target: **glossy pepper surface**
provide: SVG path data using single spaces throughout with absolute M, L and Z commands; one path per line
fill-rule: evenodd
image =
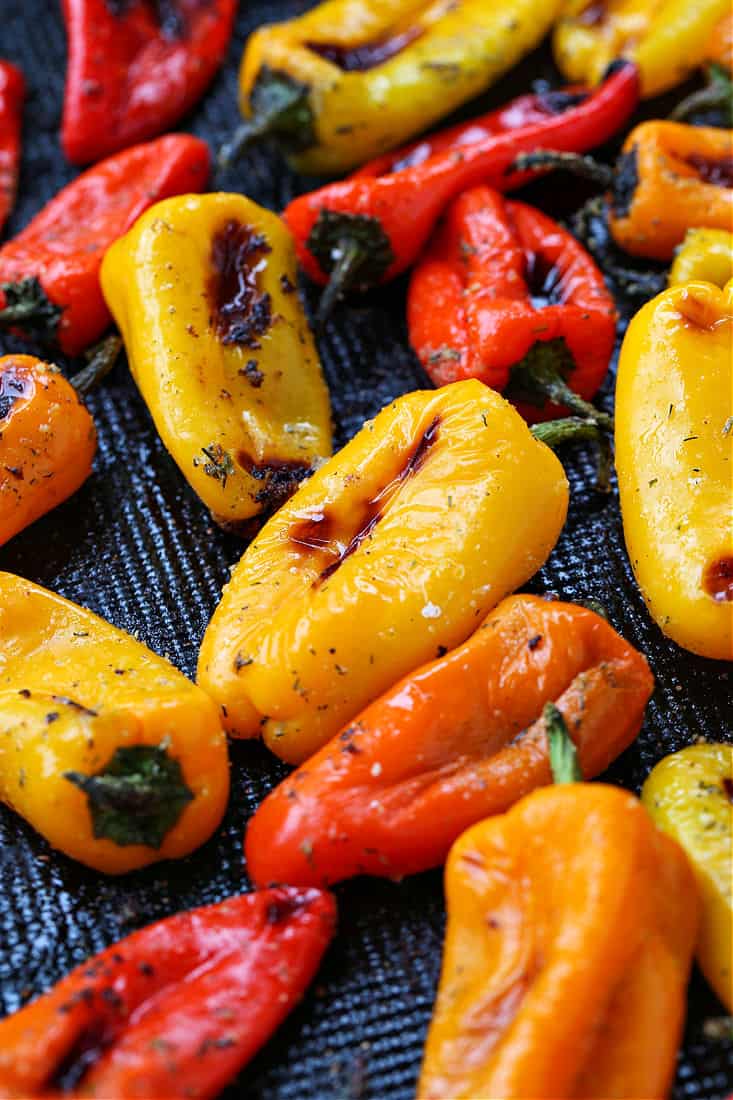
M 75 164 L 91 163 L 134 144 L 148 140 L 173 126 L 194 106 L 220 66 L 230 40 L 237 0 L 154 0 L 63 0 L 62 6 L 68 37 L 68 63 L 61 138 L 66 157 Z
M 621 351 L 616 389 L 616 462 L 625 539 L 633 570 L 651 614 L 665 633 L 683 647 L 706 657 L 733 660 L 733 383 L 731 353 L 733 326 L 733 282 L 723 291 L 709 283 L 695 282 L 670 288 L 642 308 L 629 325 Z
M 654 96 L 680 83 L 700 65 L 706 56 L 708 41 L 716 25 L 730 9 L 727 0 L 626 0 L 569 0 L 555 29 L 553 47 L 558 66 L 569 80 L 592 82 L 600 78 L 610 62 L 620 57 L 632 58 L 639 67 L 643 96 Z
M 294 20 L 260 28 L 248 39 L 240 74 L 240 106 L 251 121 L 241 133 L 256 136 L 263 131 L 277 135 L 298 171 L 314 174 L 341 173 L 407 140 L 483 90 L 538 44 L 562 8 L 559 0 L 538 4 L 533 0 L 506 0 L 500 8 L 478 0 L 328 0 Z
M 7 573 L 0 575 L 0 799 L 18 812 L 57 849 L 99 871 L 118 874 L 167 858 L 181 857 L 201 845 L 217 827 L 225 808 L 229 788 L 227 749 L 214 704 L 167 661 L 90 612 L 33 583 Z
M 262 733 L 268 746 L 284 759 L 297 764 L 316 751 L 364 707 L 400 677 L 434 657 L 441 647 L 452 647 L 464 641 L 489 610 L 537 571 L 554 545 L 567 515 L 568 487 L 562 467 L 549 448 L 535 440 L 521 417 L 503 398 L 473 379 L 432 392 L 416 392 L 397 399 L 314 475 L 266 525 L 235 568 L 204 638 L 199 659 L 198 682 L 220 704 L 226 728 L 236 736 L 252 737 Z
M 232 897 L 220 903 L 177 914 L 133 933 L 80 965 L 46 993 L 0 1023 L 0 1098 L 113 1097 L 118 1100 L 148 1097 L 213 1099 L 269 1038 L 299 1000 L 312 979 L 334 931 L 336 911 L 333 897 L 323 891 L 279 888 Z M 75 1084 L 67 1086 L 71 1070 Z
M 77 355 L 100 337 L 111 321 L 99 283 L 100 262 L 109 246 L 128 229 L 150 205 L 169 195 L 201 190 L 206 186 L 209 170 L 209 155 L 206 143 L 187 135 L 177 133 L 114 155 L 78 177 L 54 197 L 17 236 L 0 247 L 1 326 L 17 328 L 25 335 L 45 343 L 57 343 L 66 354 Z
M 634 796 L 615 787 L 569 783 L 533 792 L 502 816 L 489 819 L 467 831 L 452 848 L 444 874 L 448 919 L 441 977 L 417 1092 L 418 1100 L 473 1100 L 478 1097 L 524 1100 L 529 1097 L 578 1098 L 663 1098 L 671 1085 L 686 1007 L 686 988 L 699 915 L 695 878 L 680 847 L 656 829 Z
M 25 93 L 25 83 L 21 71 L 9 62 L 0 59 L 0 232 L 13 206 L 17 190 L 21 145 L 21 130 L 22 110 Z
M 317 353 L 295 286 L 297 277 L 292 240 L 281 219 L 242 196 L 222 193 L 171 199 L 152 208 L 107 253 L 100 273 L 105 299 L 123 335 L 132 372 L 164 442 L 187 479 L 221 525 L 238 530 L 256 516 L 273 512 L 315 465 L 331 452 L 330 404 Z
M 733 862 L 733 747 L 729 744 L 699 743 L 666 757 L 657 764 L 644 784 L 642 799 L 659 828 L 675 839 L 687 853 L 697 877 L 702 904 L 702 915 L 697 950 L 698 959 L 706 977 L 729 1012 L 733 1010 L 733 882 L 730 875 Z
M 733 276 L 733 231 L 725 229 L 690 229 L 676 252 L 669 274 L 669 285 L 672 286 L 700 280 L 712 283 L 722 289 Z
M 654 682 L 645 660 L 594 612 L 578 606 L 522 595 L 506 598 L 465 643 L 400 680 L 271 793 L 249 822 L 246 841 L 247 873 L 259 884 L 281 881 L 321 885 L 364 872 L 395 878 L 441 864 L 462 830 L 492 814 L 501 813 L 534 788 L 551 782 L 544 705 L 555 700 L 578 748 L 582 772 L 589 778 L 599 774 L 637 735 Z
M 520 412 L 530 420 L 557 415 L 559 407 L 547 398 L 563 401 L 583 416 L 597 412 L 587 401 L 594 396 L 606 373 L 615 341 L 616 309 L 599 268 L 574 237 L 546 215 L 523 203 L 507 201 L 497 192 L 483 186 L 461 194 L 448 209 L 437 232 L 412 272 L 408 296 L 408 323 L 410 343 L 436 386 L 473 376 L 519 402 Z

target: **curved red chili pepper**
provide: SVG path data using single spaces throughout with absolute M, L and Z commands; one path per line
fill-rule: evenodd
M 99 268 L 107 248 L 129 228 L 148 207 L 168 196 L 204 190 L 209 176 L 209 152 L 206 143 L 190 135 L 174 134 L 128 149 L 91 168 L 58 193 L 15 238 L 0 247 L 0 305 L 0 325 L 10 326 L 47 344 L 57 342 L 66 354 L 76 355 L 97 340 L 111 321 L 99 284 Z
M 236 0 L 62 0 L 69 45 L 69 57 L 62 126 L 62 145 L 68 160 L 78 164 L 89 163 L 161 133 L 173 126 L 197 102 L 221 65 L 230 40 L 237 6 Z
M 212 1099 L 253 1056 L 298 1002 L 314 975 L 335 929 L 336 908 L 333 896 L 320 890 L 283 887 L 235 897 L 220 903 L 176 915 L 138 931 L 79 966 L 51 990 L 0 1023 L 0 1097 L 107 1097 L 119 1100 L 136 1097 Z
M 586 401 L 596 393 L 607 371 L 615 340 L 616 318 L 615 304 L 593 259 L 571 234 L 543 213 L 523 203 L 510 201 L 485 186 L 464 193 L 449 206 L 444 222 L 413 271 L 408 294 L 408 322 L 410 342 L 433 382 L 439 386 L 472 376 L 519 401 L 520 412 L 530 421 L 559 415 L 558 406 L 545 401 L 548 394 L 574 402 L 572 395 L 542 385 L 549 378 L 555 387 L 558 379 Z M 596 415 L 592 407 L 570 407 L 582 415 Z
M 22 107 L 25 94 L 25 82 L 21 71 L 9 62 L 0 60 L 0 229 L 1 231 L 14 203 L 17 188 L 20 154 L 20 142 Z

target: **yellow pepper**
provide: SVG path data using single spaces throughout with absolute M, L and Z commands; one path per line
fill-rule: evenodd
M 547 447 L 535 439 L 523 419 L 507 401 L 477 380 L 466 380 L 435 391 L 410 393 L 386 408 L 306 483 L 263 529 L 235 568 L 204 638 L 199 659 L 198 682 L 221 706 L 225 725 L 234 736 L 252 737 L 262 733 L 268 746 L 283 759 L 297 763 L 311 755 L 367 704 L 411 670 L 464 641 L 491 608 L 535 573 L 553 548 L 565 519 L 569 490 L 561 464 Z
M 317 353 L 296 289 L 296 268 L 292 239 L 282 220 L 240 195 L 222 193 L 176 197 L 152 206 L 106 254 L 100 276 L 106 301 L 122 332 L 133 375 L 165 444 L 190 484 L 223 527 L 245 533 L 254 517 L 273 512 L 311 468 L 331 452 L 330 405 Z
M 94 869 L 115 875 L 162 860 L 184 856 L 202 844 L 219 824 L 227 802 L 229 783 L 226 739 L 213 703 L 168 662 L 94 614 L 27 580 L 0 572 L 0 799 L 18 812 L 56 848 Z
M 723 290 L 703 281 L 672 287 L 644 306 L 631 322 L 621 349 L 616 390 L 616 462 L 625 538 L 633 569 L 650 612 L 663 631 L 680 645 L 705 657 L 733 660 L 733 366 L 730 353 L 733 336 L 733 281 Z
M 643 96 L 654 96 L 680 83 L 701 64 L 707 56 L 709 39 L 715 26 L 729 10 L 729 0 L 626 0 L 569 0 L 555 29 L 553 46 L 557 65 L 570 81 L 596 83 L 610 63 L 620 57 L 630 58 L 639 65 Z
M 694 228 L 688 231 L 682 244 L 678 249 L 669 273 L 669 285 L 673 286 L 696 280 L 700 280 L 712 283 L 722 289 L 733 276 L 733 233 L 725 229 Z
M 702 902 L 702 917 L 697 948 L 698 960 L 707 979 L 729 1011 L 733 1011 L 733 746 L 726 744 L 697 744 L 666 757 L 653 770 L 643 786 L 642 800 L 659 827 L 677 841 L 686 852 L 697 876 Z
M 483 0 L 328 0 L 295 19 L 258 29 L 248 40 L 240 73 L 240 104 L 243 115 L 251 116 L 222 155 L 228 160 L 247 142 L 269 132 L 278 138 L 297 170 L 307 173 L 341 173 L 406 141 L 488 87 L 541 41 L 562 8 L 562 0 L 506 0 L 501 4 L 490 4 Z

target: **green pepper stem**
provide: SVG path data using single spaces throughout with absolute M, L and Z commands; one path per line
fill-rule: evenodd
M 534 424 L 530 430 L 534 437 L 554 450 L 567 443 L 588 441 L 599 442 L 603 437 L 603 433 L 594 420 L 575 417 L 565 417 Z
M 321 330 L 337 303 L 358 282 L 360 273 L 368 258 L 360 242 L 352 237 L 341 238 L 331 254 L 335 260 L 328 283 L 321 297 L 316 316 L 316 327 Z
M 252 142 L 269 135 L 278 136 L 290 152 L 301 151 L 310 147 L 316 140 L 314 119 L 309 97 L 310 87 L 293 78 L 284 72 L 273 70 L 263 64 L 253 85 L 249 98 L 251 116 L 237 130 L 230 141 L 221 148 L 217 160 L 218 171 L 224 170 L 239 157 L 245 148 Z
M 729 126 L 733 120 L 733 82 L 725 70 L 719 65 L 713 64 L 708 67 L 708 82 L 705 87 L 691 93 L 680 102 L 668 116 L 669 120 L 680 121 L 685 120 L 698 111 L 719 108 L 725 112 L 725 120 Z
M 91 349 L 87 354 L 87 364 L 70 379 L 70 383 L 80 396 L 84 396 L 98 384 L 110 371 L 116 362 L 122 347 L 121 337 L 116 333 L 112 333 Z
M 555 784 L 581 782 L 584 778 L 579 762 L 576 748 L 571 738 L 563 715 L 553 703 L 548 702 L 543 709 L 543 717 L 545 724 L 553 780 Z
M 540 169 L 563 169 L 575 175 L 599 184 L 606 189 L 612 187 L 614 180 L 614 172 L 612 168 L 597 161 L 592 157 L 574 153 L 543 149 L 538 149 L 528 153 L 520 154 L 507 170 L 508 173 Z
M 556 404 L 565 406 L 578 416 L 594 421 L 598 426 L 608 431 L 613 431 L 613 418 L 580 396 L 567 384 L 563 372 L 571 373 L 576 364 L 564 340 L 559 339 L 547 341 L 537 341 L 520 361 L 513 366 L 505 393 L 511 400 L 523 400 L 542 404 L 543 399 L 548 399 Z
M 59 322 L 63 309 L 50 301 L 37 277 L 31 276 L 14 283 L 3 283 L 0 287 L 5 299 L 5 305 L 0 311 L 0 327 L 17 326 L 44 343 L 54 343 Z
M 221 172 L 225 170 L 238 160 L 246 148 L 252 143 L 277 131 L 278 125 L 277 114 L 268 114 L 248 119 L 237 128 L 229 141 L 221 146 L 217 158 L 217 171 Z

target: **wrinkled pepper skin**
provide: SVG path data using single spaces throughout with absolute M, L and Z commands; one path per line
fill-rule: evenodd
M 170 195 L 198 191 L 206 186 L 209 173 L 209 152 L 205 142 L 186 134 L 175 134 L 126 150 L 89 169 L 59 192 L 16 237 L 0 247 L 0 305 L 11 306 L 11 295 L 7 283 L 17 287 L 12 304 L 23 305 L 28 294 L 40 300 L 29 303 L 30 315 L 12 324 L 25 335 L 45 343 L 57 343 L 67 355 L 77 355 L 96 341 L 111 322 L 99 283 L 99 269 L 107 248 L 130 228 L 150 205 Z M 8 316 L 0 310 L 0 325 L 8 325 Z
M 452 844 L 465 829 L 492 814 L 501 813 L 532 789 L 552 782 L 543 709 L 548 700 L 556 701 L 577 747 L 584 776 L 590 778 L 602 772 L 637 736 L 654 681 L 645 660 L 596 614 L 582 607 L 521 595 L 506 598 L 464 644 L 399 681 L 267 797 L 248 824 L 246 840 L 247 873 L 258 884 L 278 882 L 320 886 L 360 873 L 399 877 L 442 864 Z
M 654 96 L 684 81 L 705 60 L 709 38 L 716 25 L 729 10 L 729 0 L 626 0 L 569 0 L 555 29 L 553 43 L 555 58 L 560 69 L 569 80 L 593 83 L 600 78 L 609 63 L 620 57 L 632 58 L 639 67 L 644 97 Z
M 17 189 L 21 146 L 21 130 L 23 102 L 25 97 L 25 82 L 21 71 L 9 62 L 0 59 L 0 230 L 1 232 L 14 203 Z
M 96 432 L 92 418 L 75 390 L 55 366 L 26 355 L 0 356 L 0 545 L 72 495 L 90 475 L 96 447 Z
M 685 851 L 697 876 L 702 905 L 702 915 L 696 956 L 705 976 L 728 1011 L 733 1011 L 733 883 L 731 877 L 733 862 L 733 747 L 729 744 L 705 744 L 699 743 L 666 757 L 655 766 L 643 786 L 642 800 L 658 827 L 678 842 Z
M 477 0 L 329 0 L 291 21 L 259 28 L 248 40 L 240 73 L 240 106 L 245 117 L 253 114 L 266 86 L 281 79 L 302 89 L 304 122 L 284 145 L 294 167 L 305 174 L 340 174 L 408 140 L 489 86 L 539 43 L 561 10 L 560 0 L 505 0 L 500 8 Z
M 58 850 L 96 870 L 116 874 L 185 855 L 201 845 L 217 827 L 225 809 L 229 787 L 227 747 L 214 704 L 167 661 L 90 612 L 33 583 L 7 573 L 0 573 L 0 799 L 18 812 Z
M 315 974 L 335 928 L 336 909 L 333 897 L 323 891 L 281 888 L 235 896 L 217 904 L 179 913 L 133 933 L 82 964 L 47 992 L 0 1023 L 0 1097 L 33 1099 L 103 1097 L 125 1100 L 144 1097 L 213 1100 L 268 1039 L 300 999 Z M 63 1087 L 59 1079 L 69 1068 L 79 1075 L 72 1087 Z
M 68 64 L 61 137 L 64 154 L 74 164 L 87 164 L 154 137 L 174 126 L 198 101 L 220 66 L 230 40 L 237 0 L 169 0 L 164 4 L 140 0 L 63 0 L 62 7 L 68 35 Z
M 541 388 L 533 392 L 533 371 L 550 369 L 556 378 L 587 401 L 596 393 L 606 373 L 615 341 L 617 311 L 599 269 L 580 243 L 559 224 L 529 205 L 508 201 L 487 186 L 466 191 L 448 207 L 440 227 L 413 270 L 409 286 L 407 311 L 410 343 L 436 386 L 473 376 L 510 397 L 527 396 L 517 406 L 528 421 L 558 416 L 562 409 L 547 400 Z M 525 384 L 519 379 L 527 372 Z
M 532 792 L 506 814 L 472 827 L 453 846 L 444 874 L 448 919 L 440 984 L 426 1044 L 417 1100 L 573 1098 L 663 1099 L 671 1086 L 686 1008 L 686 990 L 698 920 L 698 898 L 694 876 L 680 847 L 656 829 L 638 800 L 624 790 L 604 785 L 565 784 Z
M 701 280 L 712 283 L 722 289 L 733 276 L 733 232 L 725 229 L 689 229 L 682 244 L 677 251 L 669 275 L 669 285 L 673 286 Z
M 234 530 L 247 530 L 253 517 L 270 514 L 331 450 L 330 402 L 315 345 L 296 291 L 297 272 L 291 238 L 280 218 L 240 195 L 221 193 L 176 198 L 154 206 L 107 252 L 100 277 L 106 301 L 123 335 L 132 373 L 165 444 L 188 481 L 221 525 Z
M 268 746 L 284 760 L 300 764 L 364 707 L 406 673 L 465 640 L 488 611 L 536 572 L 555 544 L 567 514 L 568 486 L 562 467 L 549 448 L 535 440 L 519 414 L 498 395 L 473 379 L 433 392 L 417 392 L 398 398 L 314 475 L 266 525 L 235 568 L 203 640 L 198 667 L 198 682 L 221 707 L 226 728 L 237 737 L 263 736 Z
M 662 631 L 683 647 L 705 657 L 733 660 L 733 365 L 730 358 L 733 323 L 733 282 L 723 290 L 701 282 L 672 287 L 644 306 L 629 325 L 621 351 L 616 388 L 616 464 L 625 540 L 634 573 L 650 612 Z

